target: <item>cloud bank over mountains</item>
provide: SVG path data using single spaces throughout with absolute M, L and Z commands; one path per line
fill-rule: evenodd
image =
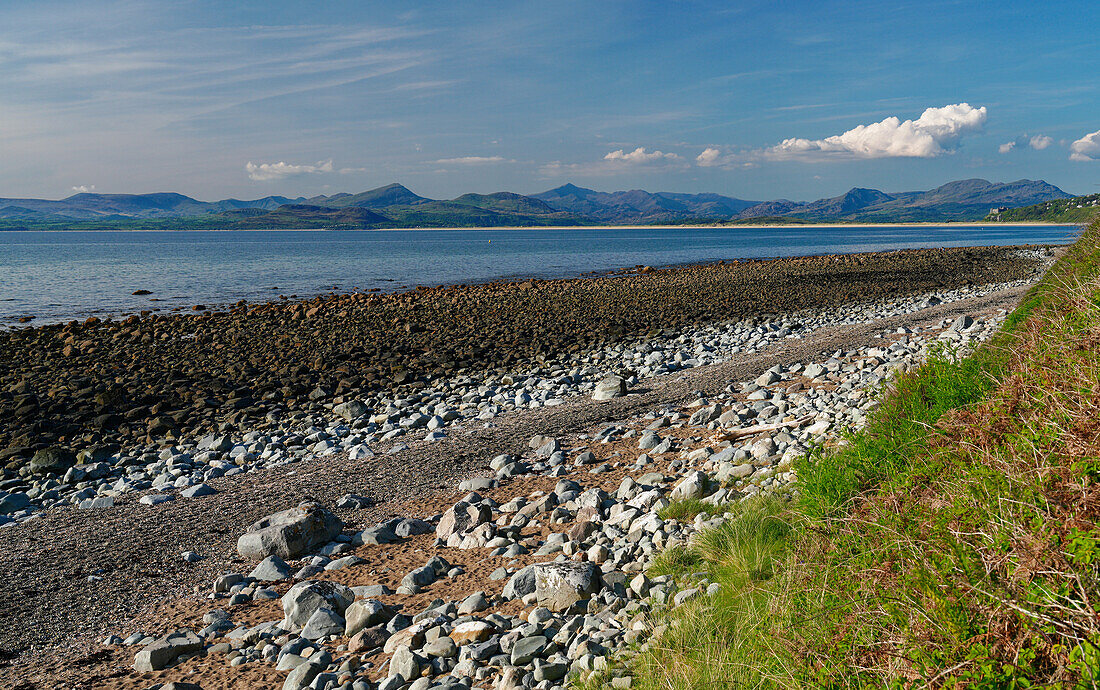
M 822 139 L 789 138 L 766 150 L 766 156 L 773 158 L 791 158 L 838 155 L 865 158 L 881 158 L 904 157 L 931 158 L 953 151 L 957 142 L 964 134 L 980 131 L 987 119 L 987 107 L 974 108 L 966 102 L 957 104 L 927 108 L 917 120 L 902 120 L 894 115 L 878 122 L 858 126 L 843 133 Z
M 313 174 L 330 173 L 334 171 L 332 159 L 325 161 L 320 161 L 312 165 L 296 164 L 291 164 L 281 161 L 274 163 L 266 163 L 256 164 L 250 161 L 246 163 L 245 169 L 250 179 L 256 181 L 266 181 L 279 180 L 295 176 Z

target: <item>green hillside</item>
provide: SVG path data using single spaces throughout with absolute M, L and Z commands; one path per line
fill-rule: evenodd
M 1087 222 L 1096 216 L 1100 208 L 1100 193 L 1064 199 L 1057 199 L 1019 208 L 1004 208 L 992 211 L 984 218 L 988 222 L 1032 222 L 1077 223 Z

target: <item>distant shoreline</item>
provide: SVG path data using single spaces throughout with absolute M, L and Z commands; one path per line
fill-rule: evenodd
M 355 232 L 493 230 L 670 230 L 693 229 L 842 229 L 876 227 L 978 228 L 1047 226 L 1054 227 L 1080 227 L 1085 223 L 1022 222 L 921 222 L 862 223 L 721 224 L 613 225 L 570 225 L 472 226 L 418 227 L 366 228 L 246 228 L 158 229 L 147 228 L 55 229 L 14 229 L 0 228 L 0 232 L 11 233 L 44 232 L 55 233 L 84 232 L 96 233 L 117 232 L 139 233 L 156 232 L 186 233 L 191 232 Z

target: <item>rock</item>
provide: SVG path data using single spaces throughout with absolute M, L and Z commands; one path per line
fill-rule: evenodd
M 435 640 L 428 642 L 422 649 L 423 653 L 432 658 L 452 658 L 458 655 L 457 643 L 450 637 L 446 636 L 441 636 Z
M 368 497 L 352 494 L 347 494 L 339 499 L 336 503 L 337 509 L 352 510 L 356 510 L 368 507 L 374 503 Z
M 671 500 L 689 500 L 702 498 L 705 494 L 708 481 L 707 475 L 699 471 L 695 471 L 688 474 L 673 490 L 670 495 Z
M 254 523 L 238 541 L 237 550 L 244 557 L 262 559 L 270 555 L 276 555 L 284 559 L 293 559 L 330 541 L 338 535 L 343 527 L 342 522 L 329 511 L 318 504 L 309 502 L 288 510 L 270 515 Z
M 509 580 L 502 592 L 502 597 L 507 600 L 521 598 L 536 591 L 536 584 L 534 566 L 526 566 L 514 574 Z
M 515 666 L 524 666 L 530 663 L 533 659 L 541 654 L 547 645 L 547 639 L 541 636 L 537 635 L 529 637 L 523 638 L 516 641 L 511 650 L 511 663 Z
M 492 510 L 484 504 L 474 506 L 464 502 L 459 502 L 445 512 L 436 527 L 436 537 L 446 540 L 453 534 L 461 534 L 492 519 Z
M 398 536 L 386 524 L 381 524 L 362 530 L 354 535 L 352 539 L 352 544 L 356 546 L 369 545 L 379 545 L 391 543 L 398 540 Z
M 318 664 L 307 661 L 294 668 L 289 674 L 283 684 L 282 690 L 302 690 L 309 687 L 318 674 L 320 674 L 324 667 Z
M 551 562 L 534 565 L 535 592 L 537 604 L 556 612 L 565 611 L 578 601 L 585 599 L 599 591 L 601 584 L 600 573 L 594 564 L 586 562 Z
M 762 387 L 769 386 L 781 380 L 781 376 L 775 371 L 769 370 L 758 377 L 755 381 L 756 384 Z
M 388 636 L 384 627 L 380 626 L 364 629 L 352 636 L 348 644 L 348 652 L 353 653 L 368 652 L 382 647 L 385 643 Z
M 623 378 L 613 374 L 604 378 L 597 383 L 593 393 L 592 398 L 599 401 L 625 396 L 628 390 L 626 382 Z
M 639 440 L 638 447 L 641 450 L 650 450 L 659 446 L 663 440 L 655 433 L 651 431 L 648 431 L 643 434 Z
M 143 496 L 139 499 L 139 503 L 146 505 L 153 506 L 168 502 L 174 500 L 174 496 L 170 494 L 159 494 L 156 493 Z
M 52 446 L 40 450 L 35 453 L 27 467 L 29 472 L 36 475 L 55 474 L 64 474 L 68 469 L 76 464 L 76 457 L 70 450 L 56 446 Z
M 450 637 L 457 645 L 462 646 L 485 641 L 492 637 L 495 629 L 492 625 L 484 621 L 473 620 L 458 624 L 451 632 Z
M 388 672 L 389 677 L 400 676 L 407 682 L 416 679 L 420 674 L 420 664 L 417 657 L 408 646 L 401 646 L 394 651 L 390 661 Z
M 350 637 L 355 635 L 364 629 L 384 624 L 393 617 L 392 612 L 382 603 L 373 599 L 358 599 L 348 607 L 344 614 L 346 625 L 344 634 Z
M 114 497 L 110 496 L 96 496 L 98 497 L 83 500 L 78 505 L 78 509 L 94 509 L 109 508 L 114 506 Z
M 426 565 L 408 572 L 402 580 L 402 586 L 414 591 L 418 591 L 421 588 L 431 584 L 436 580 L 436 574 L 434 570 Z
M 178 630 L 147 645 L 135 655 L 134 668 L 140 672 L 150 672 L 160 670 L 165 668 L 182 655 L 192 653 L 202 649 L 202 640 L 193 632 L 189 630 Z
M 288 578 L 292 572 L 291 567 L 283 560 L 277 556 L 273 555 L 267 557 L 254 568 L 249 575 L 250 578 L 263 581 L 276 581 Z
M 175 682 L 170 682 L 161 686 L 160 685 L 160 690 L 203 690 L 199 684 L 177 681 Z
M 398 537 L 405 538 L 429 533 L 433 529 L 430 523 L 416 518 L 408 518 L 400 521 L 394 528 L 394 532 Z
M 342 418 L 348 421 L 353 421 L 368 413 L 370 408 L 362 402 L 357 400 L 352 400 L 337 405 L 333 407 L 333 413 Z
M 294 585 L 281 599 L 286 626 L 292 631 L 300 630 L 309 620 L 315 611 L 326 606 L 342 616 L 355 599 L 353 591 L 341 584 L 325 581 L 306 581 Z
M 201 483 L 190 487 L 180 492 L 180 495 L 186 498 L 194 498 L 217 494 L 217 492 L 214 488 L 204 483 Z
M 13 513 L 25 509 L 30 503 L 29 497 L 22 493 L 11 493 L 0 496 L 0 515 Z
M 475 592 L 462 601 L 458 609 L 459 615 L 467 615 L 485 610 L 489 608 L 489 604 L 483 592 Z
M 344 633 L 346 625 L 345 619 L 332 609 L 322 606 L 315 610 L 301 630 L 300 637 L 311 640 L 319 640 L 331 635 L 340 635 Z
M 826 370 L 823 366 L 817 363 L 812 363 L 803 370 L 802 375 L 810 379 L 815 379 L 825 374 Z

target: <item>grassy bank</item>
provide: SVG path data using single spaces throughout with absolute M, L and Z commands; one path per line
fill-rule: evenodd
M 1100 528 L 1100 224 L 1094 224 L 1027 296 L 998 337 L 964 359 L 941 352 L 920 369 L 899 378 L 866 428 L 841 448 L 809 457 L 798 465 L 799 495 L 786 502 L 774 499 L 737 505 L 736 516 L 689 547 L 663 555 L 650 570 L 685 578 L 702 571 L 721 591 L 657 615 L 654 639 L 629 664 L 635 688 L 960 686 L 975 687 L 1092 687 L 1100 683 Z

